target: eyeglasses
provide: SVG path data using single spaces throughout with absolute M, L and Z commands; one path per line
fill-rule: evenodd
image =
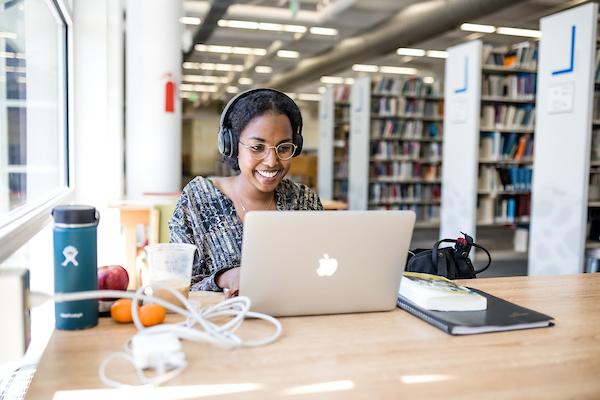
M 261 160 L 267 157 L 270 149 L 275 149 L 276 154 L 279 159 L 283 161 L 288 160 L 292 158 L 295 152 L 297 147 L 295 144 L 288 142 L 281 143 L 276 146 L 268 146 L 264 144 L 260 143 L 248 145 L 240 141 L 239 143 L 248 149 L 254 159 Z

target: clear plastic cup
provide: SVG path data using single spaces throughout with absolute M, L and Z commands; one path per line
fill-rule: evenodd
M 144 284 L 153 283 L 161 284 L 176 290 L 187 298 L 189 293 L 194 255 L 197 246 L 191 244 L 177 243 L 162 243 L 146 246 L 145 248 L 147 255 L 147 270 L 145 274 Z M 151 290 L 147 290 L 147 293 L 161 298 L 176 305 L 181 305 L 174 295 L 167 290 L 158 288 L 154 288 Z

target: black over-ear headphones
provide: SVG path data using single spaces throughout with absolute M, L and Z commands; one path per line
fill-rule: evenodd
M 237 95 L 230 100 L 225 107 L 221 115 L 220 122 L 220 126 L 218 134 L 218 147 L 219 151 L 223 156 L 233 158 L 237 157 L 238 143 L 234 141 L 230 123 L 228 119 L 230 111 L 237 102 L 243 98 L 253 93 L 263 91 L 274 92 L 289 99 L 290 101 L 295 107 L 299 118 L 298 125 L 293 133 L 292 142 L 296 145 L 296 149 L 293 155 L 294 158 L 301 153 L 303 143 L 302 130 L 303 125 L 300 110 L 294 101 L 284 93 L 275 89 L 265 88 L 257 88 L 245 91 Z M 290 121 L 293 131 L 294 129 L 294 121 Z

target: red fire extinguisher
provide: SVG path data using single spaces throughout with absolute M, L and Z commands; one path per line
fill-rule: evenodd
M 165 112 L 170 113 L 174 113 L 175 90 L 175 85 L 172 79 L 172 75 L 170 74 L 166 74 L 167 80 L 165 83 Z

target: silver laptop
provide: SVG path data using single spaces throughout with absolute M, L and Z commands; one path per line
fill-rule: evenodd
M 312 211 L 264 212 L 249 212 L 245 217 L 240 278 L 240 295 L 247 296 L 252 300 L 252 310 L 276 316 L 312 315 L 391 310 L 395 307 L 402 273 L 404 269 L 415 221 L 415 214 L 411 211 Z

